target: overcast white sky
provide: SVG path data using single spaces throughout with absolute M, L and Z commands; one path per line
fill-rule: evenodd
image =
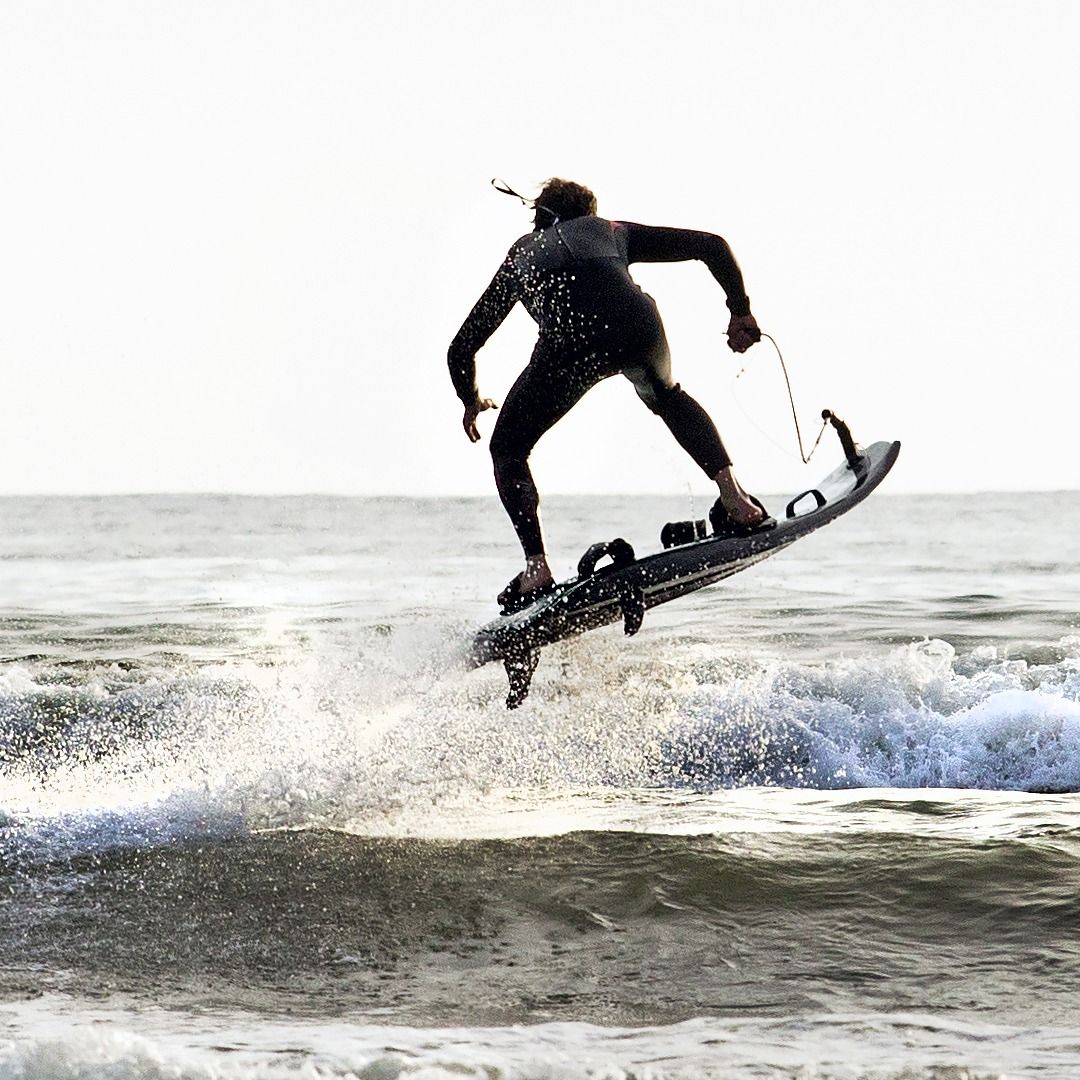
M 733 245 L 760 323 L 784 348 L 808 438 L 824 405 L 847 417 L 860 441 L 900 438 L 905 447 L 889 491 L 1080 488 L 1076 427 L 1080 382 L 1078 154 L 1080 5 L 1061 2 L 635 2 L 276 2 L 272 0 L 0 2 L 0 363 L 0 493 L 190 491 L 488 494 L 492 489 L 486 444 L 469 445 L 445 367 L 446 346 L 513 240 L 530 227 L 527 210 L 487 186 L 496 174 L 530 192 L 548 175 L 570 176 L 595 188 L 604 216 L 713 230 Z M 798 463 L 778 363 L 765 342 L 737 361 L 724 345 L 725 298 L 700 264 L 637 268 L 664 314 L 679 380 L 713 413 L 748 488 L 772 493 L 808 486 L 840 457 L 832 444 L 807 468 Z M 533 460 L 543 492 L 708 490 L 708 484 L 623 379 L 601 385 L 539 445 Z M 499 400 L 528 357 L 534 327 L 519 309 L 479 356 L 480 389 Z

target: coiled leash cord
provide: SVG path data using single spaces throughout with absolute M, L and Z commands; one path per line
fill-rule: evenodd
M 831 420 L 835 425 L 842 424 L 829 409 L 822 410 L 822 426 L 809 452 L 805 450 L 789 375 L 782 353 L 776 341 L 770 334 L 762 332 L 761 337 L 769 340 L 773 347 L 779 360 L 784 379 L 796 433 L 800 458 L 804 464 L 808 464 L 819 446 L 825 431 Z M 735 376 L 737 380 L 747 369 L 745 365 Z

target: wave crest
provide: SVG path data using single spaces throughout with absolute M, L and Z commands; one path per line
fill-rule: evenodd
M 824 788 L 869 787 L 938 787 L 1071 792 L 1080 788 L 1080 664 L 1074 638 L 1060 661 L 1045 663 L 999 657 L 992 647 L 959 658 L 950 643 L 932 639 L 893 651 L 889 656 L 851 659 L 814 667 L 780 662 L 764 665 L 744 679 L 724 684 L 703 683 L 688 716 L 665 739 L 659 768 L 675 781 L 708 788 L 753 785 L 771 785 Z

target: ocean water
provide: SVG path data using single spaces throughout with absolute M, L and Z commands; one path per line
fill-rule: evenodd
M 1080 1075 L 1080 494 L 891 496 L 886 488 L 840 521 L 729 581 L 651 612 L 637 638 L 610 627 L 545 651 L 527 704 L 508 714 L 501 668 L 464 669 L 470 630 L 495 615 L 493 596 L 518 567 L 514 541 L 493 500 L 186 497 L 0 499 L 0 1078 L 346 1077 L 367 1080 L 660 1080 L 664 1078 L 949 1080 Z M 544 514 L 561 575 L 591 542 L 620 535 L 651 551 L 664 520 L 688 516 L 685 498 L 549 498 Z

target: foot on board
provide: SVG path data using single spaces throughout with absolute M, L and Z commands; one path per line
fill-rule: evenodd
M 500 593 L 497 599 L 500 606 L 502 615 L 510 615 L 526 608 L 538 600 L 554 591 L 556 582 L 550 581 L 531 590 L 521 591 L 521 575 L 519 574 L 509 582 L 505 589 Z
M 734 521 L 722 504 L 721 500 L 717 499 L 710 512 L 709 519 L 714 537 L 723 538 L 745 537 L 776 527 L 776 520 L 767 511 L 759 499 L 749 494 L 747 498 L 762 511 L 762 517 L 755 522 L 746 524 Z

